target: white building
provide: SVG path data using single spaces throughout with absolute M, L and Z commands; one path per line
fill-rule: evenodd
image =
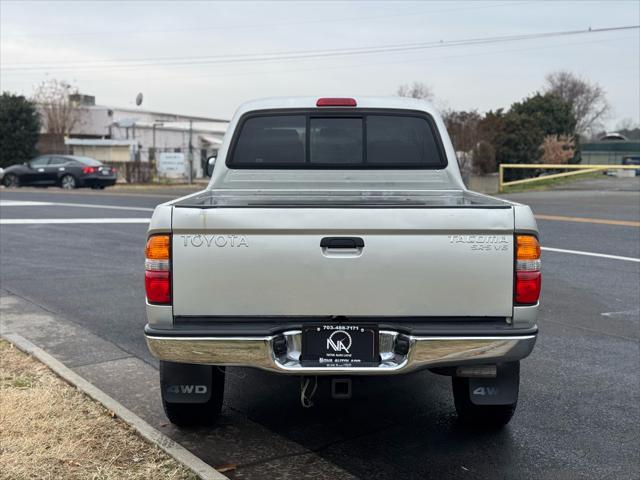
M 77 120 L 68 138 L 64 139 L 65 149 L 75 154 L 89 156 L 105 162 L 114 163 L 140 162 L 144 164 L 156 160 L 161 152 L 182 152 L 186 161 L 192 154 L 194 178 L 202 177 L 206 171 L 206 161 L 208 157 L 216 154 L 226 130 L 229 121 L 223 119 L 144 110 L 139 108 L 124 108 L 96 105 L 94 96 L 75 94 L 69 97 L 76 108 Z M 42 142 L 41 154 L 47 150 L 60 149 L 59 141 Z

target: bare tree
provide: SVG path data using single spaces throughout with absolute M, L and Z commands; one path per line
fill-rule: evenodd
M 495 149 L 491 143 L 487 141 L 480 141 L 474 149 L 472 153 L 473 161 L 473 168 L 475 172 L 482 175 L 496 172 L 498 168 L 496 160 L 496 153 Z
M 575 152 L 575 141 L 573 137 L 566 135 L 547 135 L 544 140 L 541 146 L 542 154 L 540 159 L 542 163 L 555 164 L 564 164 L 568 163 L 573 159 Z
M 456 151 L 470 152 L 478 143 L 481 139 L 479 127 L 482 117 L 476 110 L 466 111 L 444 110 L 442 113 L 442 117 L 452 142 Z
M 576 131 L 580 134 L 585 135 L 593 132 L 597 129 L 602 127 L 602 120 L 606 117 L 610 110 L 610 106 L 606 98 L 606 94 L 604 90 L 599 84 L 590 82 L 568 71 L 561 70 L 547 75 L 545 92 L 559 96 L 570 104 L 577 122 Z
M 616 131 L 633 130 L 640 128 L 640 123 L 636 122 L 634 119 L 630 118 L 627 117 L 620 120 L 616 125 Z
M 434 96 L 432 88 L 428 84 L 421 82 L 414 81 L 411 85 L 407 84 L 403 84 L 398 87 L 397 91 L 397 95 L 403 97 L 408 97 L 412 98 L 429 100 L 433 100 Z
M 37 87 L 34 93 L 33 101 L 36 102 L 40 111 L 46 133 L 64 137 L 70 133 L 77 124 L 79 120 L 79 111 L 77 107 L 70 99 L 70 93 L 77 93 L 77 89 L 66 82 L 52 79 L 43 82 Z

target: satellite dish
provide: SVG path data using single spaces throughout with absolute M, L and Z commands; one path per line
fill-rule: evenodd
M 142 103 L 143 99 L 143 95 L 140 91 L 140 93 L 138 93 L 136 97 L 136 101 L 135 101 L 137 106 L 140 106 Z

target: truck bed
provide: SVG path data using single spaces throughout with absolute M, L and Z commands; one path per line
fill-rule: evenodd
M 189 317 L 232 316 L 381 316 L 512 317 L 514 212 L 512 204 L 468 191 L 373 191 L 224 190 L 204 191 L 173 203 L 172 229 L 174 315 Z M 357 238 L 362 246 L 353 249 L 325 248 L 322 243 L 333 237 Z

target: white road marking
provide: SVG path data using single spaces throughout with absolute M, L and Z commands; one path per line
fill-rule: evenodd
M 633 309 L 635 310 L 631 310 L 612 312 L 604 312 L 600 314 L 603 316 L 609 317 L 616 316 L 624 316 L 629 315 L 636 314 L 640 313 L 640 309 Z
M 0 219 L 0 225 L 27 225 L 50 224 L 148 224 L 151 220 L 148 218 L 55 218 L 53 219 L 50 218 L 46 219 Z
M 13 206 L 54 206 L 77 207 L 86 208 L 109 209 L 119 210 L 142 211 L 153 211 L 153 208 L 141 207 L 119 206 L 112 205 L 90 204 L 71 203 L 59 202 L 47 202 L 0 200 L 0 207 Z
M 552 252 L 579 255 L 596 257 L 603 258 L 626 261 L 640 263 L 640 258 L 629 257 L 613 255 L 599 253 L 580 251 L 571 250 L 554 248 L 546 247 L 540 247 L 544 251 L 548 251 Z
M 51 205 L 51 202 L 25 201 L 2 200 L 0 200 L 0 201 L 0 207 L 11 206 L 46 206 Z
M 121 206 L 109 205 L 84 204 L 70 203 L 62 203 L 56 202 L 51 205 L 75 207 L 88 208 L 108 209 L 119 210 L 142 211 L 147 211 L 151 212 L 154 211 L 154 208 L 142 207 Z

